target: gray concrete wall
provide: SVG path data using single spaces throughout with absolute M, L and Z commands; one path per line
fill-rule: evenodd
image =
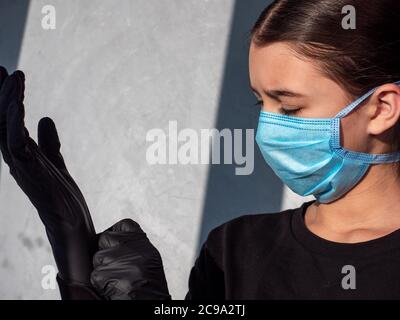
M 248 176 L 235 176 L 234 165 L 150 165 L 146 160 L 146 133 L 154 127 L 168 131 L 168 120 L 177 120 L 178 129 L 225 128 L 255 128 L 257 117 L 256 111 L 250 111 L 255 100 L 248 88 L 247 49 L 247 32 L 268 1 L 198 0 L 68 0 L 32 0 L 26 13 L 18 16 L 25 32 L 8 33 L 0 32 L 0 63 L 11 68 L 17 66 L 26 73 L 26 126 L 36 140 L 36 124 L 42 116 L 51 116 L 57 124 L 62 142 L 62 151 L 69 169 L 86 197 L 97 231 L 102 231 L 120 219 L 128 217 L 138 222 L 161 253 L 171 293 L 174 299 L 182 299 L 186 293 L 188 276 L 200 245 L 211 228 L 233 217 L 252 212 L 268 212 L 298 205 L 305 200 L 289 192 L 264 164 L 256 147 L 254 173 Z M 54 264 L 43 227 L 34 208 L 9 175 L 3 165 L 0 186 L 0 299 L 59 299 L 58 289 L 42 289 L 42 266 Z M 44 30 L 41 25 L 43 6 L 48 4 L 56 7 L 56 30 Z M 12 1 L 0 0 L 0 18 L 16 15 Z M 11 42 L 17 50 L 10 51 Z M 12 22 L 1 22 L 9 26 Z

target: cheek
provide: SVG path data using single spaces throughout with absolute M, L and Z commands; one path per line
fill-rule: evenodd
M 357 112 L 354 112 L 347 116 L 341 119 L 340 130 L 341 140 L 341 144 L 343 147 L 352 151 L 363 152 L 368 152 L 368 145 L 367 123 L 365 118 L 362 113 L 357 110 Z

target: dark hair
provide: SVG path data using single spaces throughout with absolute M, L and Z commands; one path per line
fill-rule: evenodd
M 375 87 L 387 83 L 391 83 L 400 80 L 400 33 L 399 29 L 400 15 L 400 0 L 276 0 L 262 12 L 251 31 L 250 39 L 256 46 L 261 47 L 274 42 L 282 41 L 289 42 L 292 49 L 302 57 L 316 62 L 320 70 L 327 76 L 336 82 L 350 95 L 355 98 Z M 346 29 L 342 27 L 342 20 L 347 15 L 342 13 L 342 8 L 349 4 L 355 8 L 356 18 L 356 29 Z M 394 131 L 392 147 L 392 151 L 399 149 L 400 125 Z

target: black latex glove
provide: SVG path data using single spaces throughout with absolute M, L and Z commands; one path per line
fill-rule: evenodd
M 130 219 L 124 219 L 114 225 L 99 235 L 99 251 L 94 255 L 93 262 L 95 268 L 92 274 L 91 279 L 93 285 L 102 297 L 109 300 L 171 300 L 169 293 L 167 283 L 165 276 L 161 257 L 159 252 L 151 243 L 139 224 Z
M 65 283 L 80 286 L 81 288 L 90 287 L 90 275 L 93 269 L 92 260 L 93 255 L 97 248 L 97 239 L 90 214 L 83 196 L 77 185 L 69 174 L 60 151 L 60 143 L 55 125 L 49 117 L 41 119 L 38 126 L 38 145 L 29 136 L 28 130 L 24 127 L 24 87 L 25 77 L 21 71 L 17 71 L 8 77 L 5 68 L 0 68 L 0 147 L 3 158 L 9 167 L 11 174 L 37 210 L 45 228 L 59 272 L 59 276 Z

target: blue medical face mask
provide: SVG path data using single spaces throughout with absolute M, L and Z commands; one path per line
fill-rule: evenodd
M 261 111 L 256 136 L 256 140 L 265 160 L 279 178 L 294 192 L 303 196 L 313 195 L 320 203 L 329 203 L 339 198 L 353 188 L 362 178 L 371 164 L 395 162 L 400 161 L 400 152 L 396 152 L 384 154 L 373 154 L 357 152 L 346 149 L 340 145 L 340 120 L 348 114 L 376 91 L 378 87 L 371 90 L 344 108 L 334 118 L 303 118 Z M 395 84 L 400 85 L 399 81 Z

